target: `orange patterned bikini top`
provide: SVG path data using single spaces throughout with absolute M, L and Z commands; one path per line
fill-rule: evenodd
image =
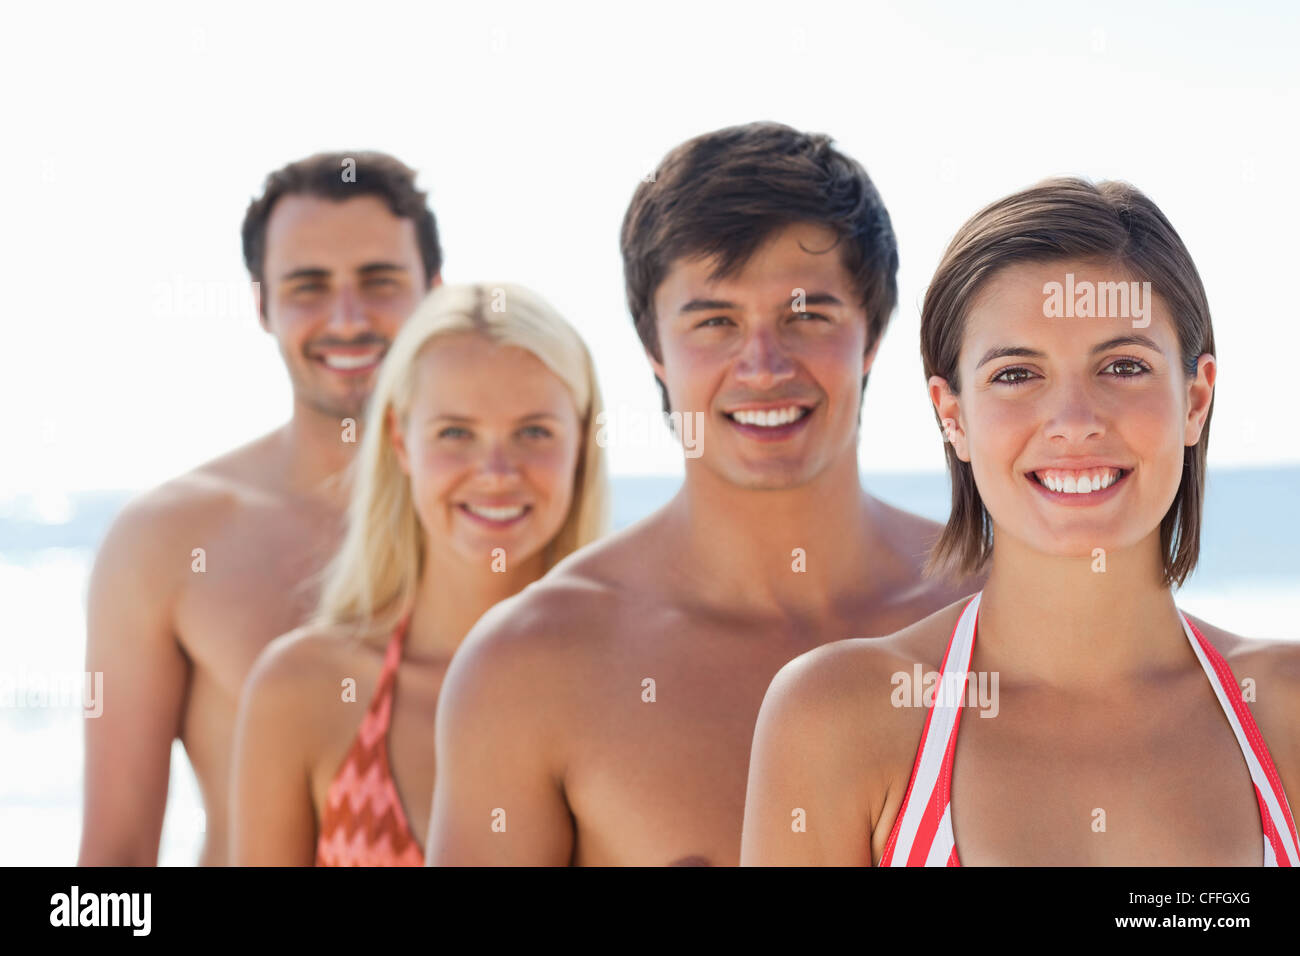
M 396 680 L 409 616 L 400 622 L 389 641 L 378 685 L 349 751 L 330 784 L 320 821 L 316 858 L 317 866 L 420 866 L 424 863 L 422 850 L 414 837 L 393 780 L 389 759 L 388 740 Z

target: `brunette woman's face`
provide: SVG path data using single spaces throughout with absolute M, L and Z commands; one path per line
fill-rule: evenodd
M 930 379 L 930 394 L 960 458 L 970 463 L 980 496 L 994 523 L 995 546 L 1009 537 L 1042 554 L 1081 557 L 1133 547 L 1154 535 L 1177 494 L 1183 471 L 1184 447 L 1198 442 L 1210 407 L 1215 374 L 1214 357 L 1200 356 L 1195 378 L 1184 372 L 1175 324 L 1157 289 L 1150 289 L 1148 314 L 1139 317 L 1134 301 L 1123 315 L 1112 299 L 1111 317 L 1048 317 L 1049 282 L 1068 290 L 1107 289 L 1102 283 L 1131 282 L 1132 276 L 1107 263 L 1058 261 L 1009 265 L 985 283 L 969 312 L 958 364 L 959 396 L 938 376 Z
M 582 437 L 578 413 L 568 388 L 539 358 L 523 348 L 495 343 L 483 336 L 467 332 L 438 339 L 416 358 L 411 406 L 404 421 L 395 420 L 394 449 L 410 481 L 414 506 L 433 548 L 449 547 L 459 558 L 487 566 L 504 555 L 507 570 L 537 555 L 563 526 L 573 500 L 573 485 Z

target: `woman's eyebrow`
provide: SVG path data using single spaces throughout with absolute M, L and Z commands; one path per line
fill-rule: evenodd
M 997 346 L 986 352 L 977 365 L 976 369 L 997 358 L 1008 357 L 1045 358 L 1046 354 L 1040 351 L 1021 346 Z
M 1162 350 L 1155 341 L 1144 335 L 1131 334 L 1112 338 L 1094 346 L 1089 353 L 1094 355 L 1123 345 L 1135 345 L 1147 348 L 1161 354 Z M 1040 351 L 1021 346 L 997 346 L 986 352 L 977 365 L 976 369 L 995 359 L 1004 357 L 1045 358 L 1046 354 Z
M 1093 355 L 1118 347 L 1126 345 L 1135 345 L 1147 348 L 1158 353 L 1162 353 L 1160 346 L 1153 340 L 1146 336 L 1135 334 L 1130 334 L 1113 338 L 1094 346 L 1091 351 Z

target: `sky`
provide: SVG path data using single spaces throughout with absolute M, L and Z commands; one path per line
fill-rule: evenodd
M 1300 145 L 1300 12 L 1281 4 L 794 3 L 516 4 L 264 3 L 183 9 L 173 5 L 22 5 L 7 11 L 0 47 L 6 189 L 0 257 L 7 364 L 0 389 L 10 426 L 0 476 L 0 497 L 148 487 L 277 427 L 290 413 L 290 389 L 277 351 L 253 315 L 238 239 L 243 212 L 270 170 L 319 150 L 380 148 L 419 170 L 441 228 L 445 281 L 516 280 L 542 293 L 577 327 L 594 353 L 607 408 L 653 411 L 660 401 L 625 305 L 617 231 L 635 185 L 674 144 L 709 129 L 764 118 L 827 134 L 866 166 L 890 210 L 901 249 L 900 300 L 867 388 L 860 457 L 864 471 L 942 470 L 942 445 L 930 412 L 918 351 L 920 299 L 948 239 L 970 214 L 997 197 L 1054 174 L 1130 180 L 1158 202 L 1188 245 L 1208 289 L 1218 348 L 1219 370 L 1210 466 L 1300 463 L 1293 435 L 1288 367 L 1270 364 L 1300 350 L 1296 300 L 1288 292 L 1300 255 L 1295 159 Z M 680 474 L 681 454 L 657 442 L 610 449 L 614 474 Z

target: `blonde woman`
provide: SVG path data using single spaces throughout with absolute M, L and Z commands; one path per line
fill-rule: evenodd
M 243 693 L 238 722 L 232 795 L 234 825 L 232 863 L 241 865 L 421 865 L 434 777 L 434 715 L 445 669 L 463 636 L 488 608 L 534 581 L 559 560 L 605 532 L 608 508 L 606 464 L 595 435 L 601 403 L 590 355 L 576 332 L 545 301 L 518 285 L 444 286 L 431 294 L 402 329 L 384 363 L 372 397 L 356 468 L 344 544 L 327 572 L 315 621 L 274 641 L 260 656 Z

